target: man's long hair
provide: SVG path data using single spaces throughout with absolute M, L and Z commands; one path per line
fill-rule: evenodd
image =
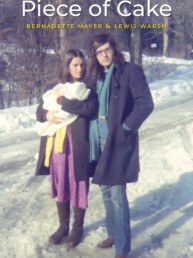
M 72 78 L 70 73 L 69 66 L 71 62 L 74 58 L 78 57 L 82 58 L 83 61 L 85 65 L 85 69 L 81 79 L 81 81 L 84 81 L 86 73 L 86 62 L 84 54 L 79 50 L 77 49 L 69 49 L 65 54 L 63 59 L 62 62 L 59 72 L 58 77 L 58 81 L 62 83 L 71 82 L 72 80 Z
M 99 34 L 94 37 L 91 44 L 91 59 L 90 70 L 90 74 L 92 74 L 95 76 L 96 76 L 105 69 L 100 65 L 97 59 L 96 54 L 97 49 L 103 45 L 109 42 L 109 43 L 112 48 L 114 53 L 114 57 L 113 62 L 116 63 L 120 63 L 124 61 L 124 57 L 120 50 L 119 50 L 115 41 L 110 34 Z

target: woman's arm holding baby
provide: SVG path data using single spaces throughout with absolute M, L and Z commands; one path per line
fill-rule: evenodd
M 76 114 L 76 115 L 89 117 L 93 115 L 97 111 L 98 107 L 98 100 L 97 95 L 92 89 L 91 92 L 87 99 L 83 101 L 77 100 L 70 100 L 64 97 L 60 98 L 59 98 L 62 103 L 62 110 L 63 110 L 72 114 Z
M 42 99 L 41 100 L 36 112 L 36 117 L 37 121 L 42 122 L 49 121 L 49 122 L 57 124 L 62 122 L 57 116 L 58 110 L 55 110 L 49 111 L 43 108 L 43 103 L 44 103 Z

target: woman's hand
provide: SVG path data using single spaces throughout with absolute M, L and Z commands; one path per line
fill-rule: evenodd
M 48 111 L 46 115 L 47 122 L 48 121 L 52 123 L 57 124 L 58 124 L 64 121 L 60 120 L 62 119 L 58 117 L 55 115 L 59 112 L 56 110 L 52 111 Z

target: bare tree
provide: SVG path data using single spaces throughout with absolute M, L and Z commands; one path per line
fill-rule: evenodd
M 172 6 L 173 10 L 172 15 L 170 19 L 170 30 L 169 32 L 172 38 L 174 43 L 177 42 L 184 48 L 184 57 L 187 58 L 192 47 L 193 37 L 193 32 L 192 34 L 193 28 L 193 22 L 192 24 L 193 16 L 193 4 L 192 0 L 182 0 L 177 2 L 176 0 L 172 0 Z

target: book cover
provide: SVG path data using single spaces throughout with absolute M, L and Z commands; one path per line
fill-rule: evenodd
M 113 248 L 103 250 L 96 247 L 98 243 L 106 238 L 105 221 L 105 211 L 101 195 L 97 186 L 90 184 L 89 203 L 84 224 L 84 233 L 80 244 L 70 252 L 66 252 L 65 239 L 58 245 L 49 244 L 48 238 L 58 225 L 58 220 L 55 204 L 49 197 L 50 185 L 49 177 L 35 177 L 34 173 L 38 157 L 39 137 L 34 129 L 36 116 L 36 109 L 44 92 L 57 82 L 57 77 L 62 57 L 69 48 L 78 48 L 84 53 L 89 68 L 91 41 L 94 35 L 101 33 L 109 33 L 114 37 L 126 60 L 142 66 L 149 84 L 155 105 L 155 110 L 139 131 L 140 135 L 140 155 L 141 169 L 139 181 L 135 184 L 127 184 L 127 194 L 130 205 L 132 240 L 132 249 L 128 257 L 138 258 L 146 257 L 150 258 L 159 257 L 192 257 L 193 251 L 192 235 L 193 219 L 192 195 L 193 175 L 192 171 L 193 163 L 193 125 L 192 121 L 193 71 L 193 1 L 188 0 L 60 0 L 0 0 L 0 159 L 0 218 L 1 233 L 0 252 L 2 258 L 13 257 L 41 258 L 48 257 L 89 257 L 94 258 L 115 256 Z

